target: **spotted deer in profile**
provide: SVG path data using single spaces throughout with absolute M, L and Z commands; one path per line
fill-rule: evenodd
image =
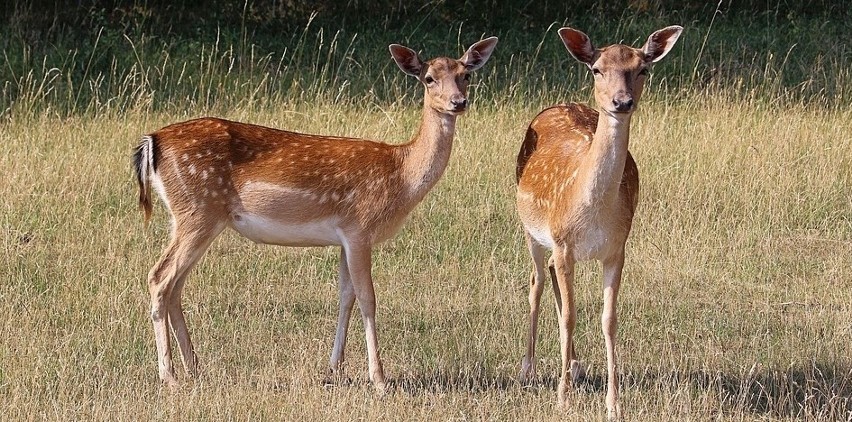
M 576 261 L 601 260 L 603 268 L 604 303 L 601 320 L 607 355 L 607 391 L 606 402 L 608 419 L 620 418 L 615 345 L 616 321 L 616 304 L 625 257 L 625 246 L 638 201 L 639 180 L 637 167 L 628 150 L 630 119 L 637 106 L 651 65 L 664 57 L 671 50 L 682 31 L 681 26 L 669 26 L 653 33 L 641 49 L 617 44 L 596 50 L 585 33 L 566 27 L 558 31 L 560 38 L 574 58 L 586 65 L 593 74 L 596 109 L 578 104 L 559 105 L 545 109 L 530 124 L 517 158 L 517 208 L 534 266 L 530 281 L 529 301 L 530 310 L 526 357 L 522 361 L 521 379 L 528 382 L 535 374 L 535 350 L 540 300 L 549 271 L 557 306 L 562 366 L 557 391 L 559 402 L 565 406 L 570 374 L 574 383 L 583 376 L 583 369 L 578 359 L 572 338 L 576 321 L 576 308 L 574 298 L 574 268 Z M 546 266 L 546 250 L 553 252 Z
M 413 50 L 395 43 L 388 48 L 395 62 L 404 73 L 418 79 L 425 88 L 422 117 L 418 133 L 407 143 L 398 145 L 340 137 L 304 134 L 214 118 L 204 118 L 173 124 L 143 137 L 133 157 L 139 188 L 139 203 L 148 222 L 152 211 L 151 189 L 156 191 L 171 215 L 171 241 L 147 276 L 160 379 L 169 386 L 178 384 L 173 368 L 169 330 L 173 330 L 186 372 L 191 377 L 197 376 L 197 362 L 180 300 L 187 275 L 219 234 L 228 227 L 256 243 L 290 246 L 340 246 L 338 322 L 329 364 L 331 377 L 341 376 L 348 327 L 353 307 L 357 298 L 365 329 L 370 379 L 378 390 L 384 389 L 386 381 L 380 356 L 376 324 L 376 302 L 371 271 L 371 248 L 396 234 L 407 216 L 441 177 L 450 157 L 457 117 L 468 108 L 467 93 L 470 74 L 487 63 L 498 41 L 493 36 L 473 44 L 460 59 L 441 57 L 423 62 Z

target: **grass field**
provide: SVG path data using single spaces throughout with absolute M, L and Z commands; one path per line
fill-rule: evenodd
M 605 414 L 605 358 L 599 319 L 602 295 L 598 267 L 585 263 L 577 275 L 578 352 L 589 367 L 589 378 L 573 392 L 574 408 L 557 409 L 554 391 L 559 363 L 555 311 L 544 312 L 539 334 L 539 380 L 529 387 L 516 382 L 527 329 L 527 279 L 531 267 L 514 209 L 514 158 L 528 123 L 542 107 L 559 100 L 587 100 L 589 90 L 561 91 L 558 80 L 570 77 L 548 68 L 522 89 L 494 86 L 525 78 L 498 57 L 480 77 L 479 98 L 459 121 L 453 156 L 443 179 L 412 214 L 402 233 L 376 250 L 374 261 L 380 346 L 392 389 L 380 398 L 366 380 L 366 355 L 359 316 L 353 318 L 347 352 L 351 384 L 328 388 L 322 384 L 337 318 L 337 249 L 257 246 L 229 231 L 219 238 L 189 278 L 183 302 L 201 365 L 201 377 L 172 392 L 158 382 L 145 276 L 168 239 L 166 211 L 157 203 L 151 227 L 143 229 L 129 157 L 140 135 L 169 123 L 206 114 L 299 131 L 403 142 L 417 129 L 421 88 L 384 66 L 377 85 L 400 99 L 388 102 L 343 89 L 343 98 L 330 93 L 278 103 L 260 95 L 258 102 L 235 99 L 206 105 L 200 81 L 193 101 L 152 108 L 149 97 L 126 77 L 126 92 L 77 107 L 73 96 L 34 87 L 0 114 L 0 260 L 0 400 L 6 420 L 601 420 Z M 734 89 L 668 89 L 665 81 L 691 69 L 693 62 L 676 63 L 658 72 L 632 122 L 631 149 L 641 173 L 640 207 L 630 240 L 618 312 L 624 420 L 748 421 L 755 420 L 852 421 L 852 195 L 852 109 L 833 103 L 848 101 L 849 74 L 842 61 L 827 70 L 835 87 L 798 102 L 785 85 L 742 93 Z M 61 112 L 46 97 L 72 97 Z M 240 81 L 217 81 L 220 94 Z M 775 69 L 767 66 L 750 75 L 755 79 Z

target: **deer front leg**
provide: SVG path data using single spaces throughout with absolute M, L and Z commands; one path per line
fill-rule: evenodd
M 572 382 L 569 382 L 570 371 L 575 365 L 575 357 L 573 345 L 573 334 L 576 323 L 576 309 L 574 301 L 574 261 L 570 249 L 562 245 L 557 244 L 553 250 L 554 267 L 559 288 L 561 311 L 558 317 L 560 337 L 561 367 L 559 383 L 557 389 L 557 396 L 560 403 L 567 407 L 567 393 Z
M 530 308 L 526 355 L 523 357 L 519 379 L 523 383 L 528 383 L 532 381 L 536 374 L 536 362 L 535 351 L 537 340 L 537 326 L 540 310 L 540 300 L 544 289 L 545 271 L 545 251 L 543 247 L 526 233 L 526 237 L 534 268 L 530 276 L 530 288 L 528 300 Z
M 607 414 L 608 420 L 618 420 L 621 416 L 621 411 L 619 403 L 618 368 L 615 346 L 617 325 L 617 316 L 616 309 L 618 292 L 619 290 L 624 262 L 623 248 L 621 253 L 603 263 L 604 289 L 603 311 L 601 316 L 602 330 L 604 335 L 607 359 L 607 393 L 606 398 Z
M 580 361 L 576 352 L 576 343 L 572 340 L 571 344 L 570 357 L 571 364 L 570 369 L 571 379 L 574 384 L 578 384 L 586 376 L 584 364 Z M 562 311 L 562 305 L 561 290 L 558 281 L 553 257 L 552 256 L 548 263 L 548 267 L 551 279 L 556 305 L 557 316 L 561 315 Z
M 341 253 L 339 269 L 339 310 L 337 327 L 332 351 L 329 364 L 329 376 L 325 383 L 331 384 L 341 380 L 344 375 L 345 348 L 347 339 L 348 329 L 351 318 L 351 314 L 356 297 L 350 275 L 350 271 L 347 262 L 346 253 L 345 249 L 341 248 Z
M 368 356 L 369 376 L 374 385 L 379 392 L 384 392 L 386 384 L 381 360 L 379 354 L 378 340 L 375 316 L 376 310 L 376 299 L 371 274 L 371 246 L 366 242 L 343 242 L 355 297 L 357 298 L 364 325 Z

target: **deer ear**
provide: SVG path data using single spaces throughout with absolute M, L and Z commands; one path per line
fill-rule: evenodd
M 423 67 L 423 63 L 418 57 L 416 52 L 409 48 L 398 44 L 390 44 L 389 49 L 394 60 L 398 67 L 405 73 L 411 76 L 417 77 L 419 78 Z
M 651 34 L 642 49 L 645 55 L 645 63 L 654 63 L 662 59 L 670 51 L 681 34 L 683 29 L 681 26 L 668 26 Z
M 498 37 L 490 37 L 473 44 L 469 48 L 459 60 L 464 64 L 467 71 L 471 72 L 479 69 L 487 62 L 493 52 L 498 40 Z
M 588 36 L 582 32 L 568 27 L 564 27 L 558 30 L 558 34 L 563 43 L 570 53 L 574 58 L 590 67 L 597 58 L 598 52 L 593 46 Z

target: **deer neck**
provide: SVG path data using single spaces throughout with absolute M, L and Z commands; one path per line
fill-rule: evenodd
M 451 152 L 456 120 L 456 116 L 441 113 L 426 105 L 423 111 L 423 117 L 418 132 L 410 142 L 402 146 L 403 155 L 402 168 L 409 198 L 416 202 L 422 199 L 442 175 L 448 163 Z
M 595 207 L 608 204 L 616 199 L 623 174 L 628 150 L 630 121 L 631 115 L 620 118 L 615 117 L 606 111 L 599 109 L 599 116 L 597 125 L 588 154 L 578 169 L 577 179 L 583 206 Z

